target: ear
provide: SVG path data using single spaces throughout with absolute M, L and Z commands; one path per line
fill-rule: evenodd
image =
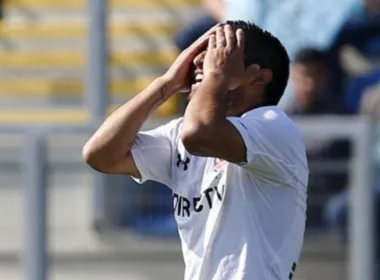
M 253 83 L 263 85 L 265 85 L 271 82 L 273 78 L 273 72 L 269 69 L 261 69 L 259 65 L 255 64 L 253 64 L 246 68 L 246 72 L 247 81 L 249 84 Z

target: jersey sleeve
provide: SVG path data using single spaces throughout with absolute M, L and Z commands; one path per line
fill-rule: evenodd
M 134 143 L 131 150 L 134 161 L 140 173 L 141 178 L 136 178 L 132 177 L 136 182 L 141 183 L 150 180 L 155 181 L 170 186 L 172 181 L 171 167 L 172 163 L 173 143 L 175 138 L 177 128 L 178 120 L 175 120 L 151 130 L 138 132 Z
M 256 174 L 268 175 L 272 178 L 279 176 L 281 180 L 292 177 L 291 174 L 294 174 L 296 168 L 294 163 L 304 155 L 299 154 L 304 150 L 302 140 L 297 129 L 283 112 L 279 112 L 271 109 L 257 109 L 247 113 L 241 117 L 233 117 L 227 119 L 236 127 L 244 141 L 246 148 L 246 162 L 239 165 L 249 170 L 254 170 Z

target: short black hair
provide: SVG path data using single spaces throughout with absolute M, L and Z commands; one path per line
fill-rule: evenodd
M 328 58 L 328 54 L 325 52 L 317 49 L 311 48 L 303 48 L 296 54 L 294 59 L 294 63 L 307 64 L 317 64 L 327 68 L 328 66 L 329 59 Z
M 239 28 L 243 30 L 245 35 L 245 55 L 244 62 L 246 67 L 247 67 L 253 64 L 258 64 L 262 68 L 267 68 L 271 70 L 273 74 L 273 79 L 267 86 L 264 93 L 264 101 L 262 106 L 277 105 L 281 98 L 286 88 L 289 77 L 289 68 L 290 60 L 287 51 L 278 38 L 277 38 L 269 32 L 264 30 L 255 24 L 253 23 L 242 21 L 227 21 L 226 23 L 237 29 Z

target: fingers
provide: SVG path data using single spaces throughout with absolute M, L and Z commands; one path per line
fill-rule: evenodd
M 205 38 L 209 38 L 210 35 L 215 33 L 216 29 L 222 25 L 219 23 L 210 28 L 207 32 L 202 35 L 199 39 L 202 40 Z
M 215 31 L 216 37 L 216 41 L 217 47 L 227 47 L 232 50 L 236 48 L 239 48 L 243 50 L 244 46 L 244 33 L 242 29 L 239 29 L 235 32 L 234 28 L 230 25 L 227 24 L 222 27 L 217 27 Z
M 209 39 L 208 44 L 208 49 L 211 49 L 216 48 L 217 45 L 216 40 L 216 35 L 212 34 Z
M 216 45 L 218 48 L 222 48 L 226 46 L 227 43 L 226 38 L 225 36 L 223 27 L 217 27 L 216 32 Z
M 244 33 L 242 29 L 235 30 L 231 25 L 225 24 L 226 25 L 217 24 L 210 29 L 188 48 L 186 52 L 186 56 L 191 60 L 196 55 L 204 48 L 205 48 L 207 45 L 208 49 L 213 48 L 223 48 L 227 47 L 231 50 L 237 49 L 243 52 L 245 43 L 244 40 Z
M 227 24 L 227 25 L 224 26 L 224 31 L 226 42 L 226 46 L 231 49 L 234 49 L 236 46 L 236 36 L 234 31 L 232 27 L 232 26 Z
M 198 54 L 200 50 L 207 46 L 207 43 L 209 39 L 211 34 L 214 34 L 218 26 L 220 26 L 220 24 L 217 24 L 211 28 L 204 34 L 195 41 L 191 46 L 187 48 L 187 53 L 190 57 L 194 56 Z
M 238 29 L 236 32 L 237 47 L 240 51 L 244 52 L 245 42 L 244 31 L 242 29 Z
M 194 49 L 198 50 L 203 48 L 203 47 L 207 45 L 207 42 L 210 37 L 210 35 L 215 33 L 216 29 L 221 25 L 219 23 L 211 28 L 194 42 L 189 48 L 189 49 L 194 50 Z

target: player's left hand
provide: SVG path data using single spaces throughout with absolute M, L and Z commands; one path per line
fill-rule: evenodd
M 210 36 L 207 50 L 204 61 L 203 68 L 205 78 L 210 75 L 214 76 L 216 75 L 225 81 L 229 90 L 233 90 L 240 86 L 244 77 L 245 72 L 244 57 L 244 33 L 242 29 L 235 30 L 229 25 L 224 25 L 224 26 L 216 28 L 216 32 Z

